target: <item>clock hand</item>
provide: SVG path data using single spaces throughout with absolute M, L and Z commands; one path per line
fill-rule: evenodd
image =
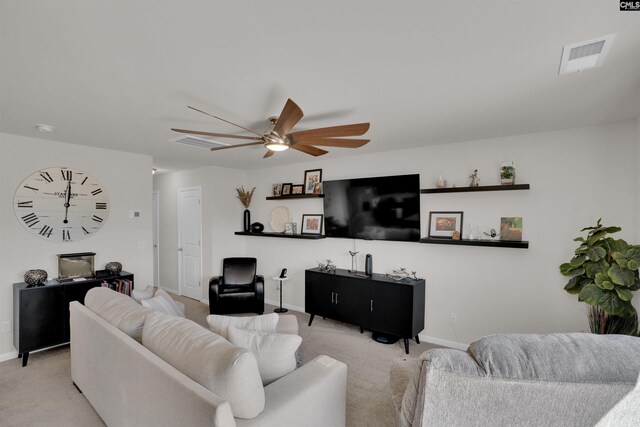
M 65 205 L 64 203 L 65 211 L 65 218 L 62 222 L 66 224 L 68 223 L 68 218 L 67 220 L 68 214 L 68 208 L 70 207 L 71 189 L 71 179 L 69 179 L 66 191 L 65 198 Z

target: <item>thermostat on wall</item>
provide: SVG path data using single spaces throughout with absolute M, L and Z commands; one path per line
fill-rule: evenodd
M 133 219 L 137 219 L 141 217 L 141 212 L 136 210 L 131 210 L 129 213 L 129 218 Z

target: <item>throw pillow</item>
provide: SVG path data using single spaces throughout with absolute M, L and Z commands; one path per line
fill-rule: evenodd
M 154 286 L 148 286 L 144 289 L 140 290 L 135 289 L 131 291 L 131 296 L 134 300 L 140 304 L 142 300 L 151 298 L 153 297 L 156 290 Z
M 237 346 L 251 351 L 257 360 L 258 366 L 263 384 L 265 386 L 295 370 L 296 368 L 296 352 L 302 341 L 301 337 L 297 335 L 283 334 L 272 334 L 249 330 L 241 329 L 231 326 L 228 329 L 228 338 L 231 343 Z
M 217 315 L 210 315 L 206 317 L 206 319 L 211 331 L 227 339 L 228 339 L 228 327 L 234 327 L 244 329 L 271 333 L 275 333 L 279 319 L 277 313 L 270 313 L 270 314 L 246 317 L 240 317 Z
M 155 296 L 152 298 L 144 299 L 140 302 L 144 306 L 168 314 L 180 317 L 184 317 L 184 315 L 178 306 L 168 293 L 160 289 L 155 292 Z

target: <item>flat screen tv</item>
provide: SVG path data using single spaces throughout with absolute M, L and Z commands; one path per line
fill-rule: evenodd
M 326 237 L 336 237 L 375 240 L 410 241 L 420 241 L 420 203 L 419 174 L 323 181 L 325 226 Z

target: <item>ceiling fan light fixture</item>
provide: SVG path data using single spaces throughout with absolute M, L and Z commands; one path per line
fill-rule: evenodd
M 272 132 L 264 136 L 265 144 L 265 148 L 266 148 L 272 151 L 286 151 L 289 147 L 289 143 L 287 139 L 279 136 L 277 133 L 272 131 Z

